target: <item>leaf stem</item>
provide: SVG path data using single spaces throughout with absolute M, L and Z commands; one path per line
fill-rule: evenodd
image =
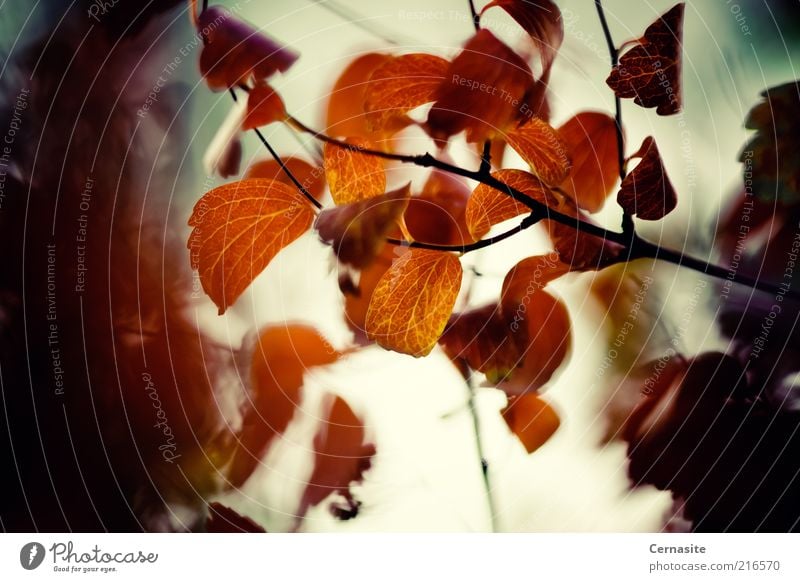
M 480 421 L 475 400 L 476 393 L 472 376 L 469 376 L 465 381 L 468 392 L 468 407 L 472 420 L 477 452 L 480 462 L 484 489 L 487 500 L 487 506 L 490 514 L 491 532 L 498 532 L 497 513 L 494 502 L 489 475 L 489 466 L 485 456 L 484 451 L 480 427 Z
M 622 107 L 621 98 L 615 94 L 615 118 L 619 174 L 620 180 L 622 181 L 626 178 L 625 163 L 625 151 L 622 118 Z M 609 53 L 612 68 L 618 64 L 619 52 L 613 40 L 601 0 L 595 0 L 595 5 L 607 45 Z M 633 235 L 635 231 L 633 219 L 629 213 L 623 211 L 622 224 L 622 229 L 625 234 Z

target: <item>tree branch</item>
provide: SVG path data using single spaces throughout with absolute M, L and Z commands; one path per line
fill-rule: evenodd
M 537 219 L 545 218 L 565 225 L 584 233 L 623 246 L 626 252 L 625 259 L 650 258 L 668 262 L 700 272 L 719 279 L 725 279 L 773 294 L 779 289 L 777 285 L 730 272 L 726 269 L 644 240 L 635 233 L 616 232 L 557 211 L 521 191 L 502 182 L 490 174 L 486 175 L 477 170 L 469 170 L 438 159 L 428 153 L 417 155 L 400 154 L 367 149 L 333 138 L 309 128 L 289 115 L 287 122 L 325 142 L 365 154 L 424 167 L 432 167 L 485 184 L 507 195 L 528 207 Z M 468 253 L 472 245 L 451 247 L 445 246 L 425 245 L 433 250 L 445 250 Z M 800 301 L 800 293 L 789 291 L 784 295 Z M 512 235 L 516 231 L 510 231 L 496 237 L 502 240 Z M 408 243 L 408 245 L 422 247 L 422 243 Z M 478 248 L 500 241 L 487 239 L 492 241 Z
M 491 528 L 492 532 L 498 532 L 497 514 L 492 493 L 489 472 L 489 466 L 484 453 L 480 427 L 480 421 L 475 401 L 475 389 L 473 380 L 471 375 L 465 380 L 469 395 L 468 398 L 468 407 L 473 423 L 473 430 L 475 438 L 477 453 L 480 460 L 483 483 L 487 501 L 488 510 L 490 514 Z

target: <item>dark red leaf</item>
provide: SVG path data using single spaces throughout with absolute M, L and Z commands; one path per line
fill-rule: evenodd
M 630 158 L 641 158 L 640 162 L 624 179 L 618 192 L 617 201 L 626 212 L 644 220 L 659 220 L 674 209 L 677 204 L 677 196 L 664 168 L 660 155 L 655 142 L 652 137 L 646 137 L 638 152 Z

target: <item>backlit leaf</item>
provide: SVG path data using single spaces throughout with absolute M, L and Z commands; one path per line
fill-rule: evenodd
M 558 129 L 558 134 L 566 145 L 573 165 L 569 175 L 561 185 L 561 189 L 571 197 L 578 207 L 593 213 L 600 210 L 614 187 L 618 178 L 619 168 L 615 118 L 605 113 L 586 111 L 574 116 Z
M 297 516 L 304 516 L 309 507 L 315 506 L 334 493 L 342 494 L 353 509 L 357 509 L 357 503 L 350 492 L 350 484 L 363 481 L 363 473 L 369 469 L 376 450 L 373 444 L 366 442 L 366 435 L 363 422 L 352 410 L 345 400 L 337 396 L 333 400 L 323 424 L 314 439 L 315 460 L 313 470 L 301 500 Z
M 364 109 L 368 113 L 367 118 L 372 127 L 376 129 L 384 129 L 392 118 L 402 117 L 411 110 L 424 104 L 434 101 L 437 88 L 442 82 L 449 64 L 445 59 L 430 54 L 416 53 L 392 58 L 373 71 L 365 93 Z
M 418 357 L 426 355 L 432 350 L 443 331 L 451 313 L 461 285 L 462 270 L 459 258 L 452 254 L 422 249 L 411 249 L 396 260 L 380 279 L 372 296 L 366 319 L 366 330 L 369 338 L 385 348 Z
M 218 187 L 205 194 L 197 203 L 189 220 L 189 226 L 193 227 L 188 244 L 192 257 L 193 266 L 198 270 L 202 287 L 218 307 L 220 315 L 233 303 L 280 250 L 299 237 L 310 227 L 314 217 L 314 212 L 308 201 L 294 189 L 281 182 L 262 179 L 248 179 Z
M 572 342 L 571 323 L 567 309 L 561 300 L 534 285 L 524 290 L 514 287 L 520 294 L 513 295 L 507 291 L 502 298 L 501 306 L 509 322 L 509 328 L 512 333 L 528 334 L 520 363 L 515 371 L 498 387 L 510 395 L 520 394 L 536 390 L 551 380 L 553 375 L 563 363 L 570 351 Z
M 481 142 L 503 133 L 521 120 L 533 115 L 527 100 L 534 90 L 534 83 L 530 67 L 523 59 L 486 29 L 481 29 L 468 41 L 463 50 L 451 63 L 436 93 L 436 101 L 428 116 L 427 125 L 428 133 L 441 144 L 451 137 L 465 130 L 468 142 Z
M 549 68 L 563 40 L 564 32 L 563 23 L 560 10 L 551 0 L 493 0 L 482 9 L 481 16 L 490 8 L 496 6 L 505 10 L 530 36 L 541 58 L 543 70 Z
M 546 185 L 555 186 L 561 183 L 567 176 L 570 170 L 571 164 L 567 147 L 555 129 L 541 119 L 534 117 L 524 124 L 510 131 L 505 137 L 507 142 L 529 165 L 533 174 L 540 178 Z
M 485 184 L 481 183 L 476 188 L 468 199 L 465 215 L 466 221 L 471 234 L 476 240 L 487 232 L 494 225 L 517 216 L 530 213 L 530 209 L 507 194 Z M 507 185 L 520 191 L 534 199 L 552 208 L 558 208 L 560 200 L 539 178 L 523 170 L 511 169 L 503 169 L 492 173 L 492 176 Z
M 252 388 L 250 409 L 244 416 L 237 449 L 229 470 L 229 481 L 235 486 L 239 486 L 250 476 L 274 438 L 285 431 L 300 402 L 304 375 L 313 368 L 334 363 L 342 355 L 315 329 L 307 325 L 291 323 L 271 325 L 262 329 L 252 354 L 250 374 L 250 380 Z
M 655 142 L 652 137 L 647 137 L 637 153 L 630 157 L 642 158 L 639 164 L 626 176 L 621 185 L 617 198 L 618 203 L 626 212 L 644 220 L 658 220 L 673 210 L 677 204 L 677 196 L 664 168 L 660 155 Z
M 536 394 L 526 394 L 509 400 L 508 406 L 502 411 L 502 415 L 512 433 L 518 437 L 528 453 L 532 453 L 548 441 L 560 426 L 560 420 L 558 415 L 549 403 Z
M 318 201 L 323 195 L 325 186 L 324 171 L 321 167 L 316 167 L 301 158 L 295 157 L 288 157 L 283 159 L 284 164 L 300 183 Z M 245 173 L 244 178 L 261 178 L 283 182 L 291 187 L 297 188 L 273 158 L 269 158 L 253 163 Z
M 383 162 L 380 158 L 363 153 L 361 149 L 368 149 L 372 146 L 367 140 L 353 138 L 347 141 L 352 145 L 347 147 L 329 143 L 324 144 L 324 163 L 326 178 L 330 188 L 333 199 L 337 205 L 361 201 L 383 193 L 386 189 L 386 179 Z
M 454 245 L 466 245 L 487 233 L 488 228 L 482 231 L 478 228 L 473 234 L 468 227 L 466 219 L 466 210 L 470 194 L 469 188 L 462 178 L 439 170 L 433 170 L 419 195 L 412 197 L 405 213 L 405 222 L 409 232 L 414 240 L 431 244 Z
M 368 343 L 367 335 L 365 330 L 367 313 L 373 293 L 380 279 L 398 257 L 408 252 L 407 248 L 394 245 L 385 245 L 371 264 L 361 270 L 355 283 L 350 274 L 345 273 L 340 277 L 339 286 L 344 296 L 345 302 L 345 316 L 346 322 L 355 335 L 355 341 L 361 344 Z
M 519 303 L 526 293 L 532 294 L 546 286 L 550 282 L 568 272 L 568 267 L 561 262 L 557 253 L 551 253 L 547 255 L 532 256 L 521 260 L 507 273 L 502 285 L 501 298 L 507 305 L 514 305 Z
M 204 44 L 200 57 L 200 70 L 212 90 L 222 91 L 253 79 L 258 82 L 266 79 L 275 73 L 285 71 L 300 57 L 297 53 L 266 36 L 250 25 L 236 18 L 231 12 L 220 6 L 213 6 L 200 13 L 198 20 L 198 29 L 204 36 Z
M 326 133 L 333 136 L 344 137 L 374 137 L 372 128 L 367 124 L 367 115 L 364 109 L 364 104 L 369 80 L 374 71 L 383 64 L 391 60 L 392 56 L 375 53 L 367 53 L 356 58 L 347 66 L 338 78 L 330 93 L 326 114 Z
M 333 250 L 340 262 L 362 269 L 372 263 L 384 245 L 387 234 L 396 224 L 408 205 L 410 187 L 407 185 L 394 191 L 362 201 L 322 211 L 318 217 L 315 226 L 323 242 L 332 246 Z
M 247 112 L 242 125 L 243 130 L 247 130 L 267 125 L 276 121 L 283 121 L 287 116 L 284 104 L 280 96 L 268 85 L 262 83 L 251 89 L 248 95 L 247 108 Z
M 681 82 L 681 58 L 684 3 L 678 3 L 647 28 L 643 37 L 635 42 L 635 46 L 623 54 L 607 79 L 607 83 L 614 91 L 617 96 L 623 98 L 633 98 L 635 103 L 643 107 L 656 107 L 658 115 L 671 115 L 680 111 L 682 105 Z

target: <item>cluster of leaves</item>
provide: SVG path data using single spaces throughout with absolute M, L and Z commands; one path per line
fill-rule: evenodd
M 416 357 L 426 356 L 438 343 L 464 374 L 481 371 L 489 383 L 505 391 L 511 399 L 503 417 L 530 452 L 542 444 L 558 426 L 558 416 L 537 394 L 568 357 L 572 327 L 565 304 L 545 286 L 567 272 L 597 269 L 624 260 L 623 247 L 581 229 L 604 204 L 621 178 L 616 199 L 624 212 L 644 220 L 658 220 L 674 209 L 677 201 L 652 136 L 625 163 L 640 160 L 629 174 L 618 164 L 623 133 L 616 118 L 604 112 L 581 111 L 556 129 L 549 124 L 548 87 L 551 68 L 564 35 L 561 13 L 553 1 L 495 0 L 482 10 L 504 9 L 528 35 L 528 51 L 538 59 L 535 74 L 529 60 L 480 26 L 451 60 L 425 53 L 398 54 L 371 53 L 358 57 L 343 71 L 330 94 L 324 134 L 313 132 L 292 117 L 268 81 L 273 74 L 286 71 L 299 56 L 218 7 L 207 8 L 197 19 L 201 30 L 208 29 L 199 65 L 211 90 L 246 90 L 247 106 L 239 125 L 242 131 L 281 121 L 325 141 L 322 157 L 311 162 L 296 158 L 260 162 L 247 170 L 244 179 L 221 186 L 201 197 L 190 219 L 192 246 L 203 287 L 222 315 L 281 250 L 312 228 L 331 249 L 342 267 L 340 286 L 345 298 L 345 317 L 359 340 Z M 607 81 L 618 97 L 633 97 L 636 103 L 669 115 L 680 110 L 680 41 L 683 7 L 680 3 L 651 25 L 615 65 Z M 554 253 L 526 258 L 508 272 L 498 302 L 462 313 L 453 313 L 463 277 L 458 252 L 483 239 L 496 224 L 522 216 L 531 224 L 540 219 L 551 237 Z M 243 481 L 272 436 L 287 426 L 303 379 L 291 365 L 291 379 L 260 372 L 261 363 L 253 367 L 256 395 L 252 424 L 245 423 L 246 458 L 234 458 L 233 483 Z M 493 152 L 494 168 L 485 157 L 474 188 L 433 157 L 395 153 L 393 137 L 412 124 L 421 127 L 441 149 L 458 133 L 485 152 Z M 386 158 L 435 166 L 421 190 L 413 193 L 410 185 L 387 186 Z M 267 361 L 297 339 L 291 335 L 260 341 Z M 336 489 L 359 477 L 366 464 L 357 462 L 326 486 Z M 510 147 L 529 165 L 526 170 L 502 168 L 504 148 Z M 304 367 L 331 363 L 295 354 L 286 357 Z M 336 446 L 318 442 L 318 451 L 342 452 Z M 317 493 L 306 494 L 303 507 L 321 500 Z M 350 436 L 346 448 L 363 447 L 362 439 Z M 235 151 L 225 168 L 238 173 Z M 327 191 L 335 206 L 321 207 Z M 344 415 L 336 403 L 330 414 Z M 372 456 L 365 448 L 356 457 Z

